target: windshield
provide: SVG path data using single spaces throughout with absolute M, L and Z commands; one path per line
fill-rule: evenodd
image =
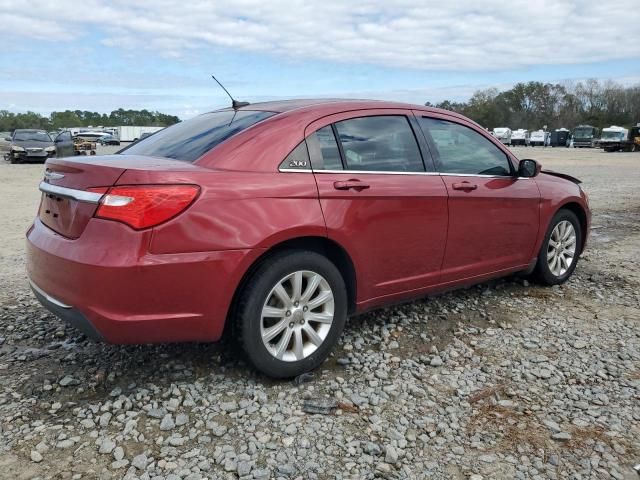
M 24 141 L 47 142 L 52 142 L 51 138 L 46 132 L 40 131 L 16 131 L 14 137 L 14 141 Z
M 604 139 L 622 139 L 623 137 L 623 132 L 610 131 L 607 131 L 603 132 L 602 137 Z
M 130 154 L 170 158 L 192 162 L 197 159 L 216 146 L 234 135 L 275 114 L 274 112 L 254 111 L 224 111 L 207 113 L 166 128 L 135 143 L 119 152 L 123 154 Z
M 592 138 L 593 136 L 593 130 L 590 128 L 582 128 L 580 129 L 576 129 L 574 132 L 574 137 L 583 138 Z

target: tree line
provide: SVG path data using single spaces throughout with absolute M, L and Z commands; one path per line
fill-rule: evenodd
M 503 91 L 492 88 L 476 91 L 467 102 L 452 102 L 447 100 L 434 105 L 427 101 L 426 106 L 433 106 L 460 113 L 472 119 L 484 127 L 492 129 L 497 127 L 522 128 L 535 131 L 546 125 L 549 130 L 562 127 L 571 129 L 580 124 L 587 124 L 601 128 L 613 125 L 630 126 L 640 122 L 640 84 L 626 87 L 612 81 L 601 82 L 595 79 L 590 79 L 583 82 L 570 82 L 559 84 L 537 82 L 519 83 L 509 90 Z
M 0 110 L 0 131 L 11 131 L 15 129 L 30 128 L 49 130 L 55 130 L 62 128 L 97 126 L 109 127 L 116 126 L 168 126 L 181 121 L 176 115 L 168 115 L 157 111 L 139 110 L 125 110 L 121 108 L 113 111 L 109 114 L 77 110 L 73 111 L 53 112 L 47 117 L 34 112 L 16 113 L 5 110 Z

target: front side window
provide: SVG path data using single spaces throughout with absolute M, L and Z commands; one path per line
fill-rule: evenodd
M 388 171 L 403 172 L 424 172 L 424 167 L 418 145 L 408 120 L 405 116 L 393 116 L 388 115 L 356 118 L 337 122 L 335 126 L 344 155 L 345 169 L 350 170 L 375 171 L 384 172 Z
M 443 120 L 425 117 L 421 117 L 419 121 L 420 127 L 432 138 L 437 151 L 436 160 L 438 170 L 442 173 L 506 176 L 511 175 L 511 168 L 507 155 L 490 141 L 470 128 L 459 124 Z
M 312 165 L 314 170 L 342 170 L 343 168 L 339 148 L 333 132 L 332 126 L 328 125 L 316 131 L 307 138 L 307 144 Z
M 229 110 L 207 113 L 173 125 L 143 139 L 120 151 L 119 153 L 169 158 L 193 162 L 210 150 L 224 141 L 260 121 L 272 116 L 274 112 L 240 110 L 236 111 Z

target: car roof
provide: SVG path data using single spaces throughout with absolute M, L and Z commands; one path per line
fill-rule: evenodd
M 44 130 L 40 129 L 15 129 L 14 132 L 37 132 L 48 133 Z
M 426 111 L 436 113 L 443 113 L 451 116 L 463 118 L 463 116 L 454 112 L 446 110 L 407 103 L 381 100 L 360 99 L 322 98 L 310 99 L 297 99 L 268 101 L 248 104 L 239 108 L 238 111 L 266 111 L 278 113 L 295 112 L 307 112 L 315 110 L 322 110 L 324 114 L 333 112 L 336 113 L 349 110 L 372 109 L 409 109 Z M 216 111 L 231 111 L 233 107 L 227 107 Z
M 464 123 L 482 129 L 477 123 L 455 112 L 419 105 L 379 100 L 323 98 L 325 99 L 305 99 L 283 100 L 256 103 L 239 107 L 237 111 L 252 112 L 271 112 L 275 114 L 254 124 L 250 127 L 226 140 L 196 161 L 204 166 L 210 166 L 221 169 L 238 169 L 237 159 L 243 157 L 245 150 L 251 153 L 245 159 L 251 157 L 242 167 L 254 171 L 271 171 L 276 160 L 279 164 L 307 135 L 307 128 L 314 122 L 327 117 L 348 112 L 354 113 L 345 117 L 357 117 L 361 111 L 375 112 L 374 115 L 385 115 L 387 110 L 390 115 L 401 114 L 411 110 L 436 114 L 438 118 L 459 120 Z M 232 113 L 234 108 L 228 107 L 210 113 L 221 112 Z M 273 142 L 273 135 L 277 130 L 278 142 Z M 251 141 L 246 141 L 249 136 Z

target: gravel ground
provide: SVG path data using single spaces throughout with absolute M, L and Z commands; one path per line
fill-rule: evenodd
M 35 187 L 43 172 L 40 165 L 0 165 L 0 203 L 5 206 L 0 225 L 3 237 L 0 319 L 0 469 L 2 478 L 135 478 L 146 479 L 389 478 L 487 479 L 504 478 L 639 479 L 632 467 L 640 462 L 640 231 L 640 154 L 608 154 L 593 150 L 518 149 L 520 158 L 535 156 L 547 167 L 582 177 L 594 211 L 591 242 L 571 281 L 560 287 L 542 288 L 518 278 L 505 279 L 400 306 L 377 311 L 351 319 L 336 354 L 305 383 L 273 382 L 250 371 L 227 345 L 114 346 L 91 343 L 43 310 L 28 292 L 23 271 L 23 234 L 35 213 L 39 196 Z

